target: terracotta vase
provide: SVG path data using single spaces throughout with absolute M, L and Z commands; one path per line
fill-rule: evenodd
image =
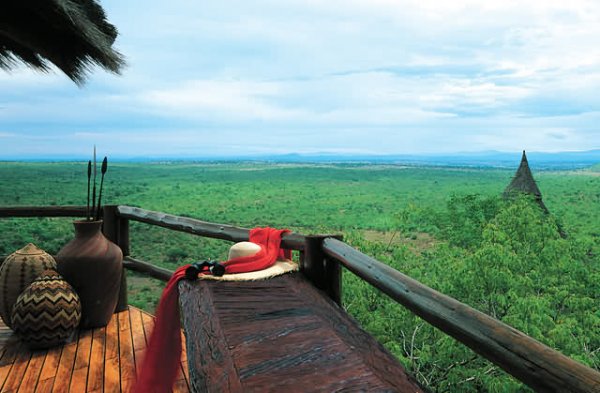
M 67 282 L 72 285 L 80 298 L 82 307 L 82 315 L 80 327 L 87 328 L 106 326 L 115 310 L 118 299 L 123 267 L 122 261 L 123 257 L 121 249 L 105 237 L 101 231 L 102 221 L 74 221 L 75 238 L 63 247 L 56 256 L 57 262 L 57 269 Z

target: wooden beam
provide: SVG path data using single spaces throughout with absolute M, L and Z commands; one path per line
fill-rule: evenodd
M 238 282 L 216 282 L 211 280 L 179 281 L 179 300 L 188 349 L 187 353 L 190 369 L 190 377 L 193 392 L 360 392 L 392 392 L 415 393 L 423 391 L 407 374 L 397 359 L 371 336 L 359 327 L 358 323 L 307 280 L 303 274 L 289 273 L 266 280 Z
M 130 270 L 148 274 L 150 276 L 164 281 L 168 281 L 174 272 L 170 270 L 156 266 L 148 262 L 143 261 L 133 258 L 129 256 L 125 256 L 123 262 L 124 268 Z M 0 255 L 0 267 L 4 261 L 8 255 Z
M 129 229 L 128 220 L 125 218 L 121 218 L 117 213 L 117 206 L 113 205 L 107 205 L 102 208 L 103 226 L 103 231 L 106 237 L 121 248 L 124 257 L 128 255 L 129 251 Z M 128 306 L 127 293 L 127 276 L 124 267 L 121 276 L 121 281 L 118 301 L 114 312 L 121 312 L 126 310 Z
M 303 255 L 301 259 L 301 270 L 310 282 L 317 288 L 324 291 L 331 299 L 339 305 L 341 305 L 341 282 L 341 269 L 339 264 L 336 259 L 327 258 L 323 250 L 323 240 L 329 236 L 323 235 L 309 235 L 305 237 L 305 243 Z M 336 237 L 340 239 L 341 235 Z
M 86 217 L 86 206 L 19 206 L 17 207 L 0 207 L 0 218 L 17 217 L 28 217 L 32 218 L 37 217 Z
M 179 302 L 182 310 L 181 317 L 186 337 L 186 351 L 189 363 L 190 385 L 192 392 L 243 392 L 239 372 L 235 366 L 231 347 L 228 347 L 224 338 L 225 332 L 213 309 L 213 295 L 207 286 L 196 285 L 192 282 L 187 280 L 181 280 L 178 285 L 180 293 Z
M 118 212 L 119 216 L 133 220 L 170 229 L 206 237 L 220 239 L 235 242 L 248 241 L 249 229 L 223 224 L 213 223 L 207 222 L 192 218 L 184 217 L 127 206 L 118 206 Z M 282 236 L 282 247 L 287 249 L 298 250 L 303 250 L 305 236 L 294 233 Z
M 125 257 L 123 262 L 125 268 L 134 271 L 147 274 L 152 277 L 165 281 L 168 281 L 174 272 L 174 271 L 159 267 L 147 262 L 135 259 L 129 256 Z
M 575 361 L 511 327 L 456 300 L 434 290 L 382 263 L 333 238 L 323 240 L 324 250 L 326 254 L 340 261 L 342 265 L 407 308 L 412 312 L 489 360 L 535 390 L 542 392 L 575 392 L 588 393 L 600 391 L 600 373 Z

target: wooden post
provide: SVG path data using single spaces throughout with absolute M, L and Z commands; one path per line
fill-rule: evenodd
M 305 239 L 305 246 L 304 251 L 301 255 L 301 270 L 311 283 L 317 288 L 324 291 L 331 299 L 339 305 L 341 305 L 341 269 L 340 265 L 336 260 L 326 257 L 323 248 L 323 241 L 327 238 L 335 238 L 341 240 L 341 235 L 308 235 Z
M 119 245 L 122 250 L 124 258 L 125 257 L 130 255 L 130 251 L 129 228 L 129 219 L 119 217 L 118 222 L 119 220 L 119 235 L 118 239 L 119 241 Z
M 108 206 L 103 206 L 103 231 L 105 236 L 120 247 L 123 253 L 123 257 L 129 256 L 129 219 L 118 217 L 118 206 L 112 205 Z M 120 312 L 126 310 L 128 305 L 127 294 L 127 285 L 126 270 L 123 268 L 118 302 L 116 307 L 115 312 Z

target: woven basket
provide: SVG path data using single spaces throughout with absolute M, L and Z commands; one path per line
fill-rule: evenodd
M 29 243 L 28 245 L 8 256 L 0 268 L 0 316 L 8 327 L 12 327 L 11 320 L 11 315 L 12 309 L 18 297 L 25 288 L 30 284 L 46 269 L 56 269 L 56 262 L 53 257 L 33 244 Z
M 79 325 L 81 318 L 81 303 L 79 297 L 70 285 L 54 270 L 46 270 L 26 288 L 19 296 L 13 308 L 11 318 L 13 329 L 22 341 L 32 348 L 48 348 L 63 343 L 71 337 Z

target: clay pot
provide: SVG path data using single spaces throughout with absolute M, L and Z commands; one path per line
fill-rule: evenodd
M 13 308 L 11 321 L 15 332 L 20 339 L 32 348 L 49 348 L 63 343 L 71 338 L 79 325 L 81 314 L 81 304 L 78 296 L 70 285 L 54 270 L 46 270 L 26 288 L 19 296 Z
M 82 306 L 82 315 L 80 327 L 89 328 L 106 326 L 115 310 L 118 299 L 123 267 L 122 261 L 123 257 L 121 249 L 105 237 L 101 231 L 102 221 L 74 221 L 75 238 L 62 248 L 56 256 L 58 271 L 68 283 L 72 285 L 80 298 Z
M 17 251 L 7 257 L 0 268 L 0 316 L 8 327 L 12 327 L 11 320 L 11 315 L 12 309 L 20 293 L 40 275 L 45 270 L 51 268 L 56 269 L 56 262 L 53 257 L 30 242 L 29 244 Z

